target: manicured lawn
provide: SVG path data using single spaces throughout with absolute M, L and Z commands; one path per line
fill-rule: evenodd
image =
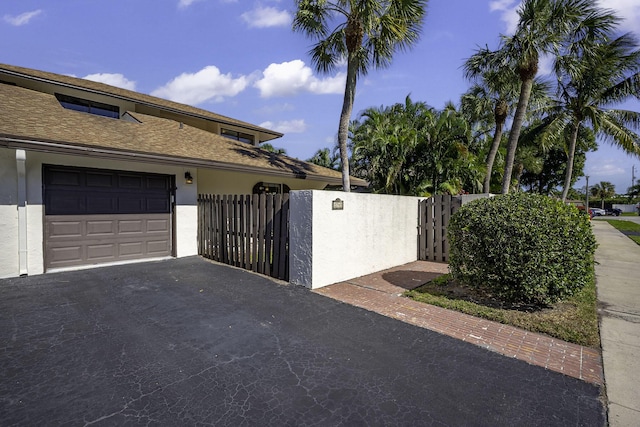
M 596 306 L 596 292 L 594 279 L 577 294 L 566 300 L 545 308 L 527 307 L 506 307 L 491 298 L 456 282 L 448 274 L 404 294 L 415 300 L 521 328 L 529 331 L 541 333 L 566 341 L 595 348 L 600 346 L 599 333 Z
M 626 235 L 632 240 L 640 246 L 640 224 L 634 222 L 621 220 L 607 220 L 607 222 Z

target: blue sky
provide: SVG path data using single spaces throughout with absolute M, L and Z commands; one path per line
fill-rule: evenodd
M 273 141 L 273 145 L 286 149 L 289 155 L 303 159 L 310 158 L 317 149 L 334 146 L 344 89 L 344 74 L 322 75 L 314 72 L 307 52 L 312 42 L 290 28 L 295 3 L 290 0 L 4 0 L 0 4 L 0 62 L 95 80 L 185 103 L 285 133 L 284 137 Z M 500 33 L 507 33 L 516 25 L 518 0 L 430 0 L 421 40 L 411 51 L 396 55 L 390 68 L 374 71 L 359 80 L 353 118 L 365 108 L 402 102 L 408 94 L 439 109 L 449 100 L 456 102 L 469 85 L 462 75 L 461 64 L 480 46 L 497 47 Z M 631 169 L 633 164 L 640 179 L 640 160 L 602 143 L 598 151 L 588 154 L 586 170 L 591 182 L 610 181 L 623 193 L 631 183 Z M 617 11 L 624 19 L 623 30 L 628 31 L 640 30 L 640 0 L 605 0 L 602 4 Z M 640 102 L 631 102 L 624 107 L 640 112 Z M 575 186 L 585 186 L 582 178 Z

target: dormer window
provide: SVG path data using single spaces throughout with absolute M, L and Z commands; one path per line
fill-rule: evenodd
M 221 135 L 225 137 L 245 143 L 254 144 L 254 137 L 253 135 L 240 132 L 228 129 L 222 128 L 221 131 Z
M 112 105 L 102 103 L 88 100 L 60 94 L 54 94 L 63 108 L 68 109 L 111 118 L 119 118 L 119 107 Z

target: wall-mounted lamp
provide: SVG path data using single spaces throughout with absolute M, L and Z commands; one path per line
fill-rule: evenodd
M 189 171 L 185 172 L 185 176 L 184 174 L 186 184 L 192 184 L 193 182 L 193 178 Z

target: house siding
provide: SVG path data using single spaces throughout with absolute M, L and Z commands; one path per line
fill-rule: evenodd
M 198 192 L 201 194 L 251 194 L 255 184 L 259 182 L 264 182 L 282 184 L 289 186 L 291 190 L 314 189 L 322 189 L 326 186 L 326 182 L 317 181 L 309 179 L 286 178 L 274 176 L 257 174 L 245 174 L 234 172 L 216 170 L 198 169 Z

